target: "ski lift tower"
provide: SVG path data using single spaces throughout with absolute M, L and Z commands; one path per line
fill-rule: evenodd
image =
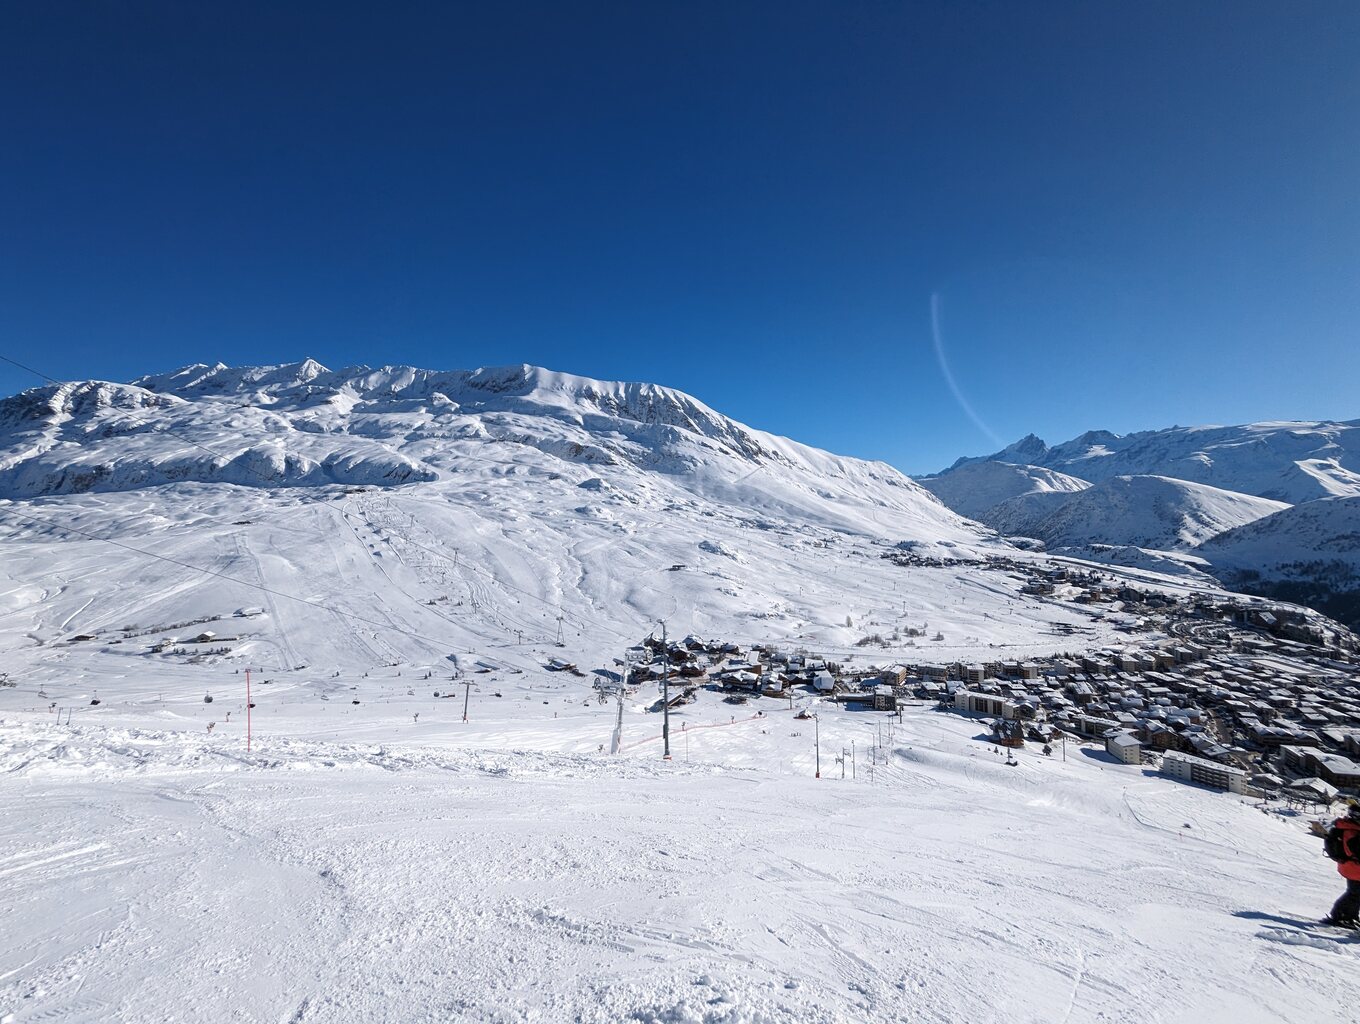
M 662 634 L 663 674 L 662 678 L 663 704 L 663 759 L 668 761 L 672 759 L 670 748 L 670 737 L 669 714 L 670 707 L 669 694 L 669 650 L 665 620 L 661 620 Z
M 610 754 L 620 753 L 623 722 L 624 701 L 635 658 L 634 653 L 631 649 L 625 652 L 624 658 L 620 661 L 616 659 L 616 664 L 621 664 L 622 674 L 617 684 L 606 684 L 600 687 L 602 697 L 613 696 L 617 702 L 617 715 L 615 727 L 611 737 Z

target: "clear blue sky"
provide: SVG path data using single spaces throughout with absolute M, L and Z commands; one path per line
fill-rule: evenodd
M 404 362 L 447 369 L 526 361 L 596 377 L 653 380 L 687 390 L 735 418 L 821 446 L 926 472 L 1034 430 L 1052 443 L 1093 427 L 1123 431 L 1181 423 L 1360 416 L 1360 5 L 1353 2 L 924 3 L 165 4 L 4 3 L 0 18 L 0 350 L 59 377 L 124 379 L 194 361 L 277 362 L 312 356 L 331 366 Z M 951 374 L 982 427 L 965 414 L 940 368 L 932 338 L 932 296 Z M 0 392 L 36 383 L 0 365 Z

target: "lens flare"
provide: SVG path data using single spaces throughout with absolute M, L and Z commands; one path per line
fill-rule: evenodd
M 934 351 L 941 371 L 956 401 L 973 424 L 999 448 L 1004 447 L 1005 443 L 981 418 L 966 399 L 955 379 L 947 360 L 942 340 L 941 321 L 941 297 L 939 292 L 932 292 L 930 301 L 931 311 L 931 328 Z

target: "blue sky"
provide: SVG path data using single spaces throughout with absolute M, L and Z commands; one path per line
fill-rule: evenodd
M 528 362 L 604 378 L 651 380 L 685 389 L 735 418 L 824 447 L 926 472 L 1032 431 L 1054 442 L 1083 431 L 1276 418 L 1360 418 L 1360 4 L 1231 3 L 929 3 L 309 4 L 8 4 L 0 46 L 0 351 L 61 378 L 127 378 L 195 361 L 278 362 L 312 356 L 331 366 L 404 362 L 441 368 Z M 948 386 L 932 335 L 932 301 L 944 356 L 972 420 Z M 32 378 L 0 365 L 0 392 L 33 386 Z

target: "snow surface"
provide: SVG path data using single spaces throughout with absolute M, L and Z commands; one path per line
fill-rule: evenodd
M 1012 659 L 1127 642 L 1127 615 L 1022 595 L 1023 576 L 981 562 L 990 553 L 1026 560 L 886 466 L 837 457 L 738 425 L 676 391 L 598 382 L 522 367 L 440 374 L 406 368 L 330 372 L 311 361 L 279 368 L 194 367 L 131 385 L 59 384 L 0 404 L 0 797 L 0 1021 L 852 1021 L 1341 1020 L 1359 978 L 1353 946 L 1286 923 L 1317 916 L 1340 889 L 1300 821 L 1266 816 L 1240 800 L 1147 775 L 1072 743 L 1066 761 L 1025 753 L 1013 769 L 991 751 L 980 722 L 909 707 L 867 776 L 866 749 L 890 724 L 885 716 L 820 703 L 817 722 L 793 718 L 813 698 L 732 706 L 707 691 L 673 717 L 674 762 L 664 763 L 650 688 L 625 700 L 622 754 L 605 755 L 619 710 L 591 687 L 663 617 L 672 635 L 782 644 L 846 663 Z M 1204 584 L 1127 568 L 1141 584 L 1185 593 Z M 891 638 L 906 625 L 944 634 L 942 640 Z M 855 779 L 841 782 L 836 757 L 853 749 Z M 903 566 L 881 556 L 907 552 L 936 562 Z M 814 735 L 820 736 L 822 780 L 814 780 Z
M 1196 553 L 1143 548 L 1132 545 L 1112 545 L 1091 543 L 1050 548 L 1050 555 L 1071 557 L 1085 561 L 1148 571 L 1163 575 L 1180 577 L 1213 586 L 1215 579 L 1210 562 Z
M 291 737 L 315 729 L 304 709 L 275 708 L 263 697 L 255 751 L 247 755 L 236 720 L 210 735 L 118 726 L 121 711 L 62 728 L 11 710 L 0 724 L 0 882 L 0 1014 L 11 1020 L 578 1021 L 832 1022 L 849 1021 L 1309 1021 L 1345 1019 L 1360 972 L 1355 945 L 1288 923 L 1317 916 L 1339 890 L 1339 880 L 1299 821 L 1264 815 L 1243 800 L 1162 779 L 1072 743 L 1065 761 L 1026 751 L 1012 768 L 979 739 L 980 722 L 911 708 L 884 744 L 870 783 L 866 753 L 885 717 L 826 708 L 820 718 L 824 778 L 814 780 L 811 728 L 781 708 L 722 727 L 713 708 L 687 709 L 674 763 L 659 762 L 655 740 L 620 756 L 559 752 L 606 736 L 612 707 L 502 733 L 503 720 L 462 724 L 450 713 L 386 741 L 359 739 L 375 721 L 327 742 Z M 854 742 L 857 780 L 841 780 L 831 755 Z

